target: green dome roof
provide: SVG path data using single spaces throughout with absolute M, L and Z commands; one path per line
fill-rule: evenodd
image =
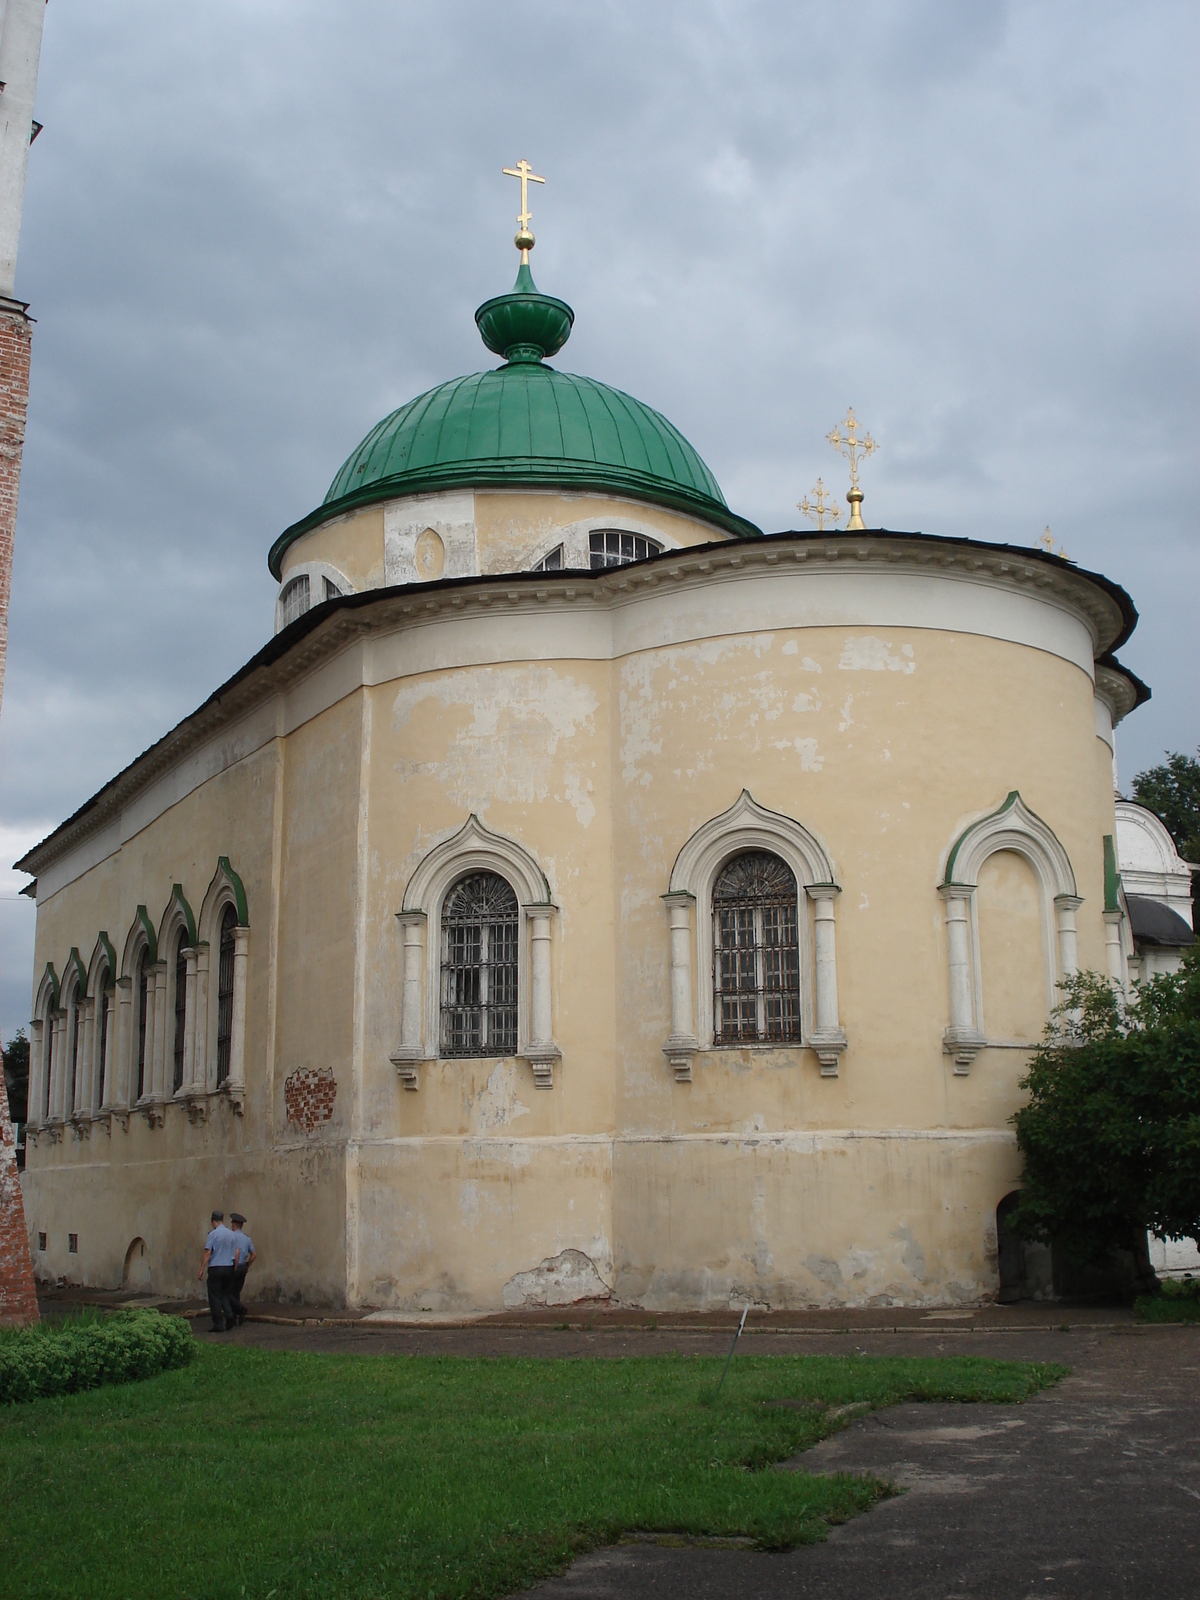
M 363 505 L 403 495 L 460 487 L 556 487 L 618 493 L 697 515 L 740 536 L 758 535 L 758 528 L 730 512 L 714 476 L 691 445 L 665 417 L 630 396 L 591 379 L 561 372 L 544 364 L 542 353 L 560 347 L 569 335 L 573 313 L 565 303 L 537 293 L 527 266 L 523 266 L 513 293 L 485 303 L 476 315 L 485 343 L 508 354 L 505 366 L 444 383 L 397 409 L 375 426 L 338 471 L 321 507 L 283 533 L 271 548 L 268 565 L 277 579 L 285 550 L 295 539 L 333 517 Z

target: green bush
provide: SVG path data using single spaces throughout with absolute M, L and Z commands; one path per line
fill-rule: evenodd
M 0 1332 L 0 1403 L 9 1404 L 146 1378 L 189 1363 L 195 1350 L 190 1326 L 183 1318 L 167 1316 L 150 1309 L 132 1309 L 101 1317 L 87 1314 L 55 1323 L 46 1321 L 31 1327 Z
M 1188 1275 L 1180 1279 L 1166 1279 L 1162 1281 L 1160 1291 L 1164 1298 L 1174 1301 L 1200 1301 L 1200 1279 Z

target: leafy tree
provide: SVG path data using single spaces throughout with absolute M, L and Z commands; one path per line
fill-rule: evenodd
M 1166 762 L 1136 775 L 1133 781 L 1134 799 L 1155 813 L 1168 829 L 1180 855 L 1188 862 L 1200 864 L 1200 760 L 1177 753 L 1167 753 Z M 1200 873 L 1192 873 L 1192 896 L 1194 905 L 1200 901 Z
M 27 1119 L 27 1108 L 29 1069 L 29 1041 L 22 1028 L 3 1049 L 3 1076 L 8 1099 L 10 1119 L 13 1123 L 24 1123 Z
M 1180 973 L 1147 980 L 1128 1004 L 1106 981 L 1088 972 L 1073 978 L 1021 1085 L 1030 1091 L 1030 1103 L 1013 1117 L 1025 1165 L 1021 1198 L 1011 1223 L 1024 1236 L 1052 1243 L 1077 1265 L 1105 1267 L 1115 1249 L 1132 1250 L 1141 1276 L 1153 1279 L 1144 1242 L 1147 1228 L 1162 1236 L 1200 1238 L 1200 947 L 1192 947 Z

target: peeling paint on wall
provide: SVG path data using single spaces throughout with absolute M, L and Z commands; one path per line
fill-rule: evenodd
M 576 1249 L 567 1249 L 554 1257 L 545 1259 L 534 1269 L 516 1274 L 503 1287 L 503 1304 L 508 1309 L 527 1307 L 569 1305 L 585 1301 L 608 1301 L 611 1297 L 611 1288 L 603 1281 L 590 1257 Z
M 847 638 L 839 662 L 839 669 L 855 671 L 867 670 L 874 671 L 890 670 L 910 674 L 915 671 L 914 649 L 910 644 L 903 645 L 899 654 L 893 652 L 890 641 L 885 641 L 872 636 Z

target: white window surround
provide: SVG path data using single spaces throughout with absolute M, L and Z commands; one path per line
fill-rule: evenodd
M 87 1057 L 87 1085 L 84 1106 L 88 1116 L 100 1122 L 111 1133 L 111 1118 L 108 1113 L 109 1099 L 115 1079 L 116 1055 L 117 992 L 115 986 L 117 970 L 116 957 L 107 933 L 103 931 L 98 935 L 88 969 L 87 987 L 90 1009 Z M 106 988 L 111 995 L 104 1026 L 105 1039 L 101 1040 L 102 996 Z
M 39 1130 L 49 1126 L 52 1119 L 52 1106 L 47 1109 L 47 1094 L 52 1081 L 52 1052 L 55 1028 L 54 1021 L 58 1006 L 59 984 L 52 963 L 48 963 L 36 992 L 30 1031 L 30 1073 L 27 1101 L 27 1128 L 36 1143 Z
M 164 1100 L 173 1098 L 186 1099 L 192 1091 L 195 1059 L 196 1013 L 197 933 L 194 915 L 179 883 L 175 885 L 160 922 L 157 944 L 165 966 L 163 997 L 164 1012 L 162 1078 L 156 1082 L 156 1096 Z M 183 1080 L 178 1092 L 174 1087 L 174 1056 L 176 989 L 176 945 L 181 932 L 184 939 L 186 978 Z
M 606 515 L 596 515 L 555 529 L 530 554 L 527 565 L 530 570 L 536 569 L 545 558 L 561 545 L 563 550 L 563 569 L 591 570 L 590 538 L 591 532 L 610 531 L 634 534 L 651 540 L 664 551 L 684 548 L 681 542 L 655 523 L 635 515 L 626 515 L 623 511 L 615 517 L 611 511 Z
M 219 1093 L 225 1095 L 238 1116 L 243 1113 L 245 1088 L 246 1020 L 250 931 L 247 900 L 242 882 L 226 857 L 222 856 L 207 890 L 197 920 L 195 1033 L 189 1111 L 194 1118 L 204 1118 L 208 1096 Z M 232 1013 L 229 1070 L 225 1083 L 217 1085 L 220 930 L 226 906 L 235 910 Z M 185 1085 L 188 1082 L 185 1053 Z
M 796 820 L 763 807 L 744 789 L 731 808 L 699 827 L 678 853 L 664 901 L 668 914 L 671 960 L 671 1034 L 663 1050 L 679 1082 L 691 1081 L 694 1055 L 713 1049 L 713 963 L 712 892 L 718 874 L 733 857 L 752 850 L 770 851 L 785 861 L 812 904 L 812 920 L 798 906 L 801 988 L 801 1043 L 796 1044 L 758 1044 L 739 1047 L 755 1050 L 812 1049 L 817 1055 L 822 1076 L 835 1076 L 847 1041 L 838 1016 L 833 902 L 840 891 L 835 881 L 833 863 L 823 844 Z
M 152 1126 L 163 1124 L 161 1103 L 154 1100 L 154 1070 L 159 1009 L 159 982 L 157 936 L 144 905 L 139 905 L 125 942 L 117 988 L 118 1026 L 118 1078 L 113 1110 L 127 1126 L 128 1112 L 136 1106 L 144 1112 Z M 138 1010 L 140 999 L 137 983 L 137 975 L 144 951 L 147 958 L 147 983 L 145 1037 L 145 1069 L 142 1096 L 137 1094 Z
M 1013 851 L 1029 863 L 1039 881 L 1042 915 L 1042 944 L 1047 1013 L 1052 1007 L 1059 982 L 1078 971 L 1075 913 L 1081 902 L 1068 853 L 1050 827 L 1027 807 L 1014 789 L 999 808 L 966 827 L 949 849 L 939 889 L 945 905 L 949 975 L 950 1022 L 944 1034 L 943 1051 L 954 1057 L 954 1074 L 965 1075 L 978 1052 L 988 1044 L 1011 1045 L 1013 1041 L 989 1040 L 985 1035 L 977 901 L 978 872 L 987 858 L 997 851 Z
M 356 588 L 341 571 L 327 562 L 313 559 L 299 562 L 284 572 L 276 599 L 274 629 L 276 635 L 284 627 L 282 597 L 289 584 L 295 579 L 304 576 L 309 578 L 309 610 L 325 601 L 324 580 L 328 579 L 344 594 L 353 594 Z
M 517 1057 L 529 1061 L 537 1089 L 552 1089 L 554 1064 L 562 1055 L 553 1038 L 551 936 L 556 911 L 547 877 L 531 854 L 515 841 L 489 831 L 473 812 L 459 831 L 430 850 L 409 879 L 397 917 L 402 940 L 402 969 L 400 1042 L 390 1056 L 406 1089 L 417 1090 L 419 1062 L 436 1060 L 439 1037 L 441 911 L 448 891 L 465 875 L 482 869 L 500 874 L 515 892 L 519 907 Z

